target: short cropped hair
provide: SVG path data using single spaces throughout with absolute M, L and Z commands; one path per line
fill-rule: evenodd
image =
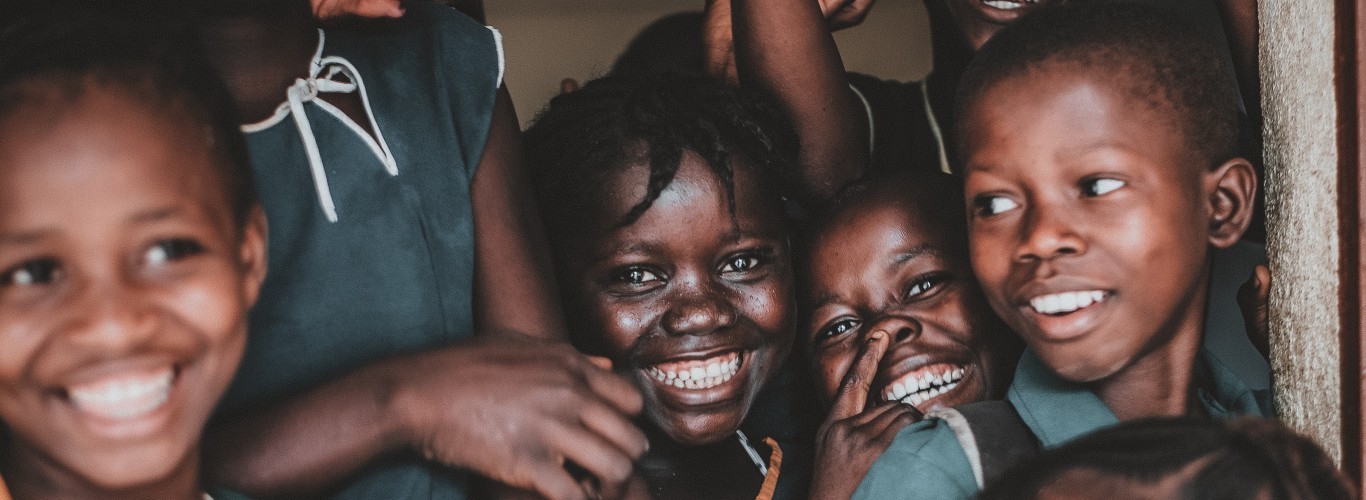
M 1229 79 L 1226 59 L 1197 27 L 1143 5 L 1081 2 L 1033 13 L 994 36 L 971 61 L 958 88 L 958 116 L 963 117 L 987 90 L 1001 81 L 1053 64 L 1098 76 L 1127 92 L 1129 98 L 1147 104 L 1159 117 L 1177 127 L 1186 141 L 1193 159 L 1213 167 L 1239 155 L 1239 104 L 1236 84 Z
M 20 0 L 0 9 L 0 116 L 5 116 L 22 106 L 53 95 L 66 102 L 78 100 L 91 84 L 114 87 L 159 112 L 175 112 L 208 127 L 213 135 L 213 159 L 236 222 L 242 225 L 256 200 L 247 150 L 232 97 L 202 54 L 192 18 L 181 4 L 196 3 L 173 0 Z
M 1069 471 L 1089 471 L 1122 484 L 1137 488 L 1153 487 L 1166 480 L 1174 480 L 1172 499 L 1211 500 L 1258 498 L 1262 493 L 1272 500 L 1349 500 L 1355 498 L 1352 489 L 1322 449 L 1308 439 L 1271 420 L 1251 418 L 1222 421 L 1184 417 L 1139 420 L 1125 423 L 1077 439 L 1013 467 L 985 489 L 979 498 L 983 500 L 1036 498 L 1041 491 Z

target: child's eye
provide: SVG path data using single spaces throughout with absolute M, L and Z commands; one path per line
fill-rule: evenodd
M 1127 184 L 1122 180 L 1110 178 L 1096 178 L 1083 181 L 1082 186 L 1082 191 L 1085 196 L 1091 197 L 1100 196 L 1124 187 Z
M 857 320 L 853 318 L 844 318 L 818 331 L 815 340 L 819 342 L 829 339 L 836 338 L 857 328 L 858 324 Z
M 751 255 L 739 255 L 731 258 L 725 262 L 721 269 L 721 273 L 741 273 L 746 272 L 758 267 L 761 263 L 758 257 Z
M 646 285 L 658 281 L 662 281 L 659 275 L 647 269 L 639 267 L 634 267 L 626 270 L 615 278 L 614 281 L 629 285 L 637 286 Z
M 204 247 L 195 241 L 184 239 L 172 239 L 157 242 L 146 251 L 144 258 L 146 263 L 154 265 L 180 260 L 199 254 L 204 251 Z
M 25 286 L 49 284 L 61 277 L 61 267 L 55 259 L 40 259 L 23 263 L 4 272 L 0 277 L 0 286 Z
M 982 195 L 974 199 L 974 210 L 978 216 L 987 217 L 997 215 L 1018 208 L 1019 204 L 1007 197 L 991 195 Z
M 933 274 L 926 276 L 918 277 L 912 281 L 906 290 L 903 296 L 905 300 L 910 301 L 918 299 L 933 291 L 940 285 L 947 281 L 947 277 L 941 274 Z

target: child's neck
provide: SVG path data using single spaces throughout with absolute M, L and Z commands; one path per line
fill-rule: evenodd
M 1205 297 L 1203 292 L 1186 309 L 1170 331 L 1174 331 L 1168 341 L 1146 353 L 1119 372 L 1092 385 L 1092 389 L 1121 421 L 1152 417 L 1184 416 L 1204 411 L 1191 397 L 1194 380 L 1196 358 L 1202 343 Z
M 96 498 L 113 500 L 136 499 L 202 500 L 203 490 L 198 480 L 198 449 L 192 450 L 186 460 L 177 466 L 171 474 L 155 483 L 116 490 L 106 490 L 81 477 L 68 468 L 52 462 L 44 456 L 25 451 L 22 445 L 15 444 L 0 459 L 0 472 L 14 499 L 31 499 L 71 500 Z
M 650 442 L 650 451 L 637 463 L 637 468 L 651 489 L 666 498 L 693 499 L 713 499 L 754 498 L 764 479 L 757 467 L 745 453 L 733 434 L 718 442 L 704 445 L 687 445 L 679 443 L 652 426 L 646 425 L 645 430 Z

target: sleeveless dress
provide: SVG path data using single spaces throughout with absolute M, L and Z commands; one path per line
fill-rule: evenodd
M 473 335 L 474 232 L 470 190 L 484 148 L 504 64 L 498 33 L 436 2 L 413 2 L 402 19 L 374 21 L 354 30 L 322 30 L 308 79 L 301 79 L 289 90 L 286 102 L 266 121 L 244 126 L 257 189 L 269 222 L 268 274 L 258 303 L 251 313 L 246 353 L 236 379 L 220 407 L 226 411 L 268 404 L 342 375 L 381 358 L 433 349 Z M 338 491 L 337 498 L 465 498 L 465 473 L 413 458 L 372 466 Z M 375 137 L 316 95 L 329 92 L 358 92 Z

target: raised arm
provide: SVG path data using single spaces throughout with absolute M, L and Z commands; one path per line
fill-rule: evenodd
M 815 0 L 710 0 L 711 4 L 730 2 L 737 72 L 741 85 L 770 93 L 790 116 L 800 141 L 798 187 L 804 203 L 820 203 L 826 201 L 845 185 L 862 177 L 869 161 L 867 118 L 856 96 L 849 87 L 842 62 L 819 3 Z M 708 8 L 723 8 L 720 4 Z
M 557 292 L 543 228 L 533 197 L 524 164 L 517 119 L 508 91 L 504 88 L 499 91 L 486 148 L 474 179 L 472 191 L 476 234 L 475 317 L 479 332 L 513 331 L 548 340 L 567 340 L 561 309 L 555 296 Z
M 582 499 L 589 495 L 563 465 L 572 461 L 607 485 L 622 483 L 631 472 L 633 460 L 643 454 L 647 440 L 629 421 L 642 407 L 641 397 L 629 382 L 592 363 L 561 340 L 563 332 L 546 258 L 538 253 L 540 233 L 522 178 L 516 119 L 506 92 L 500 92 L 490 135 L 473 187 L 476 235 L 477 329 L 491 333 L 448 348 L 379 361 L 267 408 L 225 416 L 211 426 L 206 436 L 206 472 L 210 483 L 225 485 L 256 497 L 303 497 L 317 495 L 383 457 L 413 453 L 557 499 Z

